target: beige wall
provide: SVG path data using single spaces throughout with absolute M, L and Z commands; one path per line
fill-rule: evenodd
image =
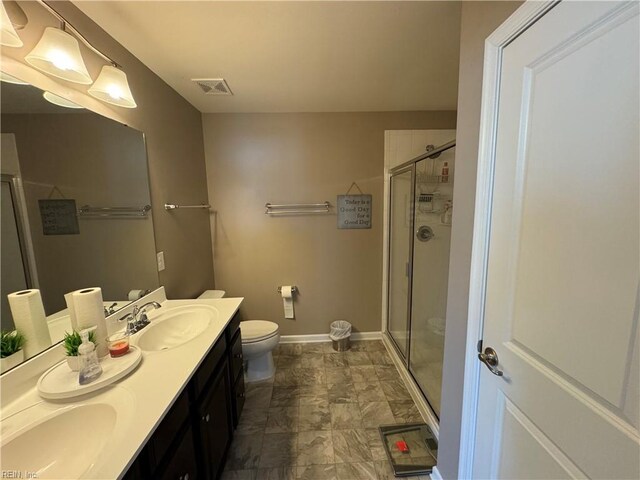
M 21 48 L 2 47 L 3 69 L 38 86 L 65 96 L 101 114 L 129 125 L 145 133 L 148 154 L 152 204 L 154 211 L 154 226 L 157 249 L 165 252 L 166 269 L 159 273 L 160 283 L 166 287 L 168 298 L 187 298 L 195 296 L 205 289 L 213 287 L 213 267 L 208 213 L 202 210 L 167 213 L 162 208 L 165 202 L 184 204 L 208 202 L 204 158 L 201 114 L 148 68 L 68 1 L 50 2 L 54 7 L 98 48 L 122 65 L 128 77 L 138 108 L 132 110 L 107 105 L 85 95 L 87 87 L 66 82 L 57 82 L 25 65 L 23 58 L 37 43 L 45 26 L 60 26 L 37 2 L 19 2 L 28 15 L 29 23 L 19 34 L 25 45 Z M 104 61 L 83 46 L 82 53 L 92 78 L 96 78 Z
M 37 270 L 38 287 L 41 291 L 46 313 L 50 315 L 66 307 L 64 293 L 90 286 L 101 286 L 105 300 L 126 300 L 129 289 L 156 289 L 158 285 L 152 218 L 128 219 L 79 219 L 79 235 L 43 235 L 38 199 L 75 199 L 77 208 L 87 204 L 93 206 L 143 206 L 149 203 L 149 190 L 146 154 L 143 135 L 137 131 L 92 113 L 59 114 L 2 114 L 1 127 L 3 133 L 13 133 L 16 140 L 22 185 L 24 189 Z
M 381 113 L 237 114 L 204 114 L 204 127 L 209 197 L 218 213 L 212 224 L 215 257 L 216 286 L 227 291 L 228 295 L 245 297 L 241 312 L 245 319 L 267 319 L 280 323 L 282 334 L 309 334 L 328 333 L 330 321 L 344 318 L 352 323 L 355 331 L 380 331 L 382 267 L 382 230 L 384 147 L 384 131 L 395 129 L 455 129 L 455 112 L 391 112 Z M 373 194 L 372 228 L 367 230 L 337 230 L 336 214 L 273 218 L 264 214 L 264 203 L 308 202 L 313 203 L 329 200 L 335 206 L 337 195 L 345 193 L 354 180 L 365 193 Z M 282 301 L 276 290 L 278 286 L 296 284 L 301 290 L 295 301 L 296 320 L 284 320 Z
M 484 40 L 514 11 L 520 6 L 522 2 L 493 2 L 471 1 L 463 3 L 461 26 L 460 74 L 458 97 L 456 172 L 454 191 L 455 206 L 453 219 L 445 343 L 442 392 L 442 408 L 440 422 L 438 470 L 445 479 L 458 479 L 458 462 L 467 322 L 468 295 L 475 196 L 475 189 L 480 117 L 484 48 Z

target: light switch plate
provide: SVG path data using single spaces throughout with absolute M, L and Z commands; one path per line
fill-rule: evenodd
M 157 252 L 157 262 L 158 270 L 159 272 L 164 270 L 165 268 L 164 252 L 162 250 L 161 252 Z

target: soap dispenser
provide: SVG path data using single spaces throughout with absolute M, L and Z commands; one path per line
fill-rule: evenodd
M 85 329 L 80 332 L 82 343 L 78 348 L 78 352 L 80 360 L 79 384 L 84 385 L 90 383 L 95 380 L 101 375 L 103 371 L 98 359 L 94 343 L 89 341 L 89 330 Z

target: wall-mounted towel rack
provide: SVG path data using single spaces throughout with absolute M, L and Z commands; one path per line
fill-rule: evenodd
M 175 204 L 165 203 L 164 208 L 169 211 L 177 209 L 209 209 L 212 207 L 208 204 L 192 205 L 179 205 Z
M 91 218 L 89 217 L 132 218 L 146 218 L 151 210 L 151 205 L 145 205 L 141 207 L 128 206 L 122 207 L 95 207 L 88 205 L 82 205 L 78 211 L 78 217 Z
M 265 206 L 266 207 L 265 214 L 272 215 L 297 215 L 310 214 L 329 213 L 331 205 L 330 202 L 326 201 L 322 203 L 304 204 L 276 204 L 266 203 Z

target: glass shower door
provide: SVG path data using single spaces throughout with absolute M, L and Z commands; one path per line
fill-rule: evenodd
M 391 177 L 390 190 L 390 219 L 388 307 L 388 332 L 402 354 L 407 358 L 409 328 L 408 319 L 408 311 L 410 298 L 411 247 L 412 227 L 413 167 L 397 172 Z
M 409 369 L 437 416 L 439 417 L 440 411 L 442 372 L 449 266 L 453 185 L 452 185 L 455 148 L 451 148 L 441 153 L 436 159 L 428 158 L 416 163 L 416 182 L 414 198 L 415 203 L 412 281 Z

